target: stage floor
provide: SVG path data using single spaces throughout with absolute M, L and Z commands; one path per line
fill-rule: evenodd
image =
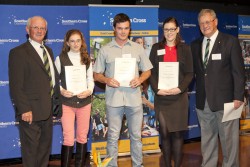
M 201 163 L 202 158 L 201 156 L 200 145 L 200 141 L 194 140 L 196 141 L 190 141 L 184 144 L 184 146 L 183 153 L 184 151 L 182 167 L 199 167 Z M 249 167 L 250 165 L 250 160 L 249 162 L 250 156 L 250 135 L 245 134 L 247 135 L 241 135 L 240 138 L 240 167 Z M 164 163 L 162 159 L 161 158 L 161 153 L 155 153 L 151 154 L 144 154 L 143 163 L 144 163 L 144 167 L 164 167 Z M 119 167 L 132 167 L 131 163 L 131 159 L 130 156 L 126 156 L 122 157 L 120 156 L 118 161 Z M 58 158 L 54 157 L 50 162 L 50 167 L 59 167 L 60 165 L 60 156 L 56 157 Z M 17 167 L 22 167 L 22 165 L 20 164 L 16 164 L 19 162 L 10 162 L 3 164 L 0 163 L 0 166 Z M 219 160 L 218 167 L 221 167 L 222 158 L 221 151 L 220 149 L 219 154 Z M 88 164 L 87 167 L 95 167 L 95 165 Z M 74 166 L 72 160 L 72 167 Z

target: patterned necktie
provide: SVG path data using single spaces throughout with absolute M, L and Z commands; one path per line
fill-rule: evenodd
M 210 43 L 210 39 L 207 39 L 207 42 L 205 50 L 205 54 L 203 63 L 205 70 L 208 62 L 209 48 Z
M 49 61 L 48 56 L 46 52 L 45 47 L 43 45 L 39 46 L 43 49 L 43 53 L 44 65 L 47 72 L 49 76 L 50 85 L 51 91 L 50 90 L 51 98 L 53 96 L 54 92 L 53 87 L 53 83 L 51 74 Z

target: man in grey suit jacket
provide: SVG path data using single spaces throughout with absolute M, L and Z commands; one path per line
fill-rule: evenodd
M 241 54 L 241 48 L 238 39 L 230 35 L 219 32 L 217 28 L 218 20 L 214 11 L 210 9 L 202 9 L 199 14 L 198 19 L 200 29 L 204 37 L 198 39 L 191 43 L 191 47 L 194 63 L 194 70 L 196 81 L 196 105 L 197 113 L 201 129 L 201 145 L 203 160 L 201 166 L 204 167 L 216 167 L 218 158 L 218 134 L 221 142 L 223 157 L 223 167 L 239 167 L 238 153 L 239 149 L 239 119 L 234 120 L 222 123 L 222 119 L 224 110 L 224 103 L 233 102 L 235 109 L 239 108 L 243 103 L 245 79 L 244 78 L 244 63 Z M 207 62 L 203 60 L 207 58 Z
M 51 49 L 43 44 L 43 40 L 47 31 L 47 21 L 43 18 L 39 16 L 35 16 L 28 19 L 26 30 L 29 36 L 29 40 L 17 47 L 11 50 L 9 56 L 9 74 L 10 92 L 16 111 L 16 117 L 19 122 L 19 129 L 21 145 L 21 149 L 23 166 L 28 167 L 47 167 L 51 150 L 52 136 L 52 115 L 53 101 L 57 99 L 59 90 L 58 81 L 58 75 L 53 62 L 53 54 Z M 43 55 L 44 47 L 48 57 L 51 76 L 48 74 L 48 70 L 45 68 Z

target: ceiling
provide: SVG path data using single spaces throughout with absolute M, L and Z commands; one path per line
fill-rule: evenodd
M 250 6 L 250 1 L 248 0 L 197 0 L 201 2 L 212 3 L 218 3 L 226 5 L 241 6 Z

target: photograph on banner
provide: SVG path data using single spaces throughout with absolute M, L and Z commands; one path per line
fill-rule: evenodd
M 135 37 L 131 37 L 130 40 L 131 40 L 141 45 L 142 45 L 145 50 L 147 56 L 149 56 L 150 52 L 151 49 L 153 44 L 157 42 L 158 42 L 158 37 L 147 37 L 137 36 L 133 36 Z
M 242 55 L 244 59 L 244 64 L 246 65 L 250 65 L 250 39 L 240 39 L 240 41 L 239 39 L 242 50 Z M 250 79 L 249 77 L 248 79 Z
M 105 100 L 105 94 L 103 93 L 97 93 L 93 95 L 92 104 L 91 121 L 92 119 L 92 142 L 99 142 L 106 141 L 107 139 L 107 137 L 108 125 L 106 117 Z M 127 121 L 125 116 L 125 114 L 122 123 L 122 125 L 120 133 L 120 139 L 129 139 L 128 129 L 127 125 Z
M 245 89 L 245 93 L 244 102 L 245 104 L 243 108 L 242 114 L 240 120 L 240 129 L 243 131 L 249 131 L 250 129 L 250 112 L 249 107 L 250 109 L 250 102 L 249 104 L 250 98 L 250 39 L 248 38 L 244 38 L 246 39 L 239 39 L 240 44 L 242 49 L 242 56 L 244 60 L 245 68 L 245 76 L 246 80 Z
M 92 105 L 91 119 L 92 125 L 92 139 L 91 137 L 92 143 L 92 148 L 93 152 L 99 151 L 102 155 L 106 155 L 106 145 L 107 137 L 108 125 L 106 117 L 105 100 L 105 94 L 104 92 L 101 92 L 93 94 Z M 158 141 L 158 135 L 159 135 L 157 123 L 155 117 L 155 113 L 152 107 L 149 112 L 149 109 L 147 109 L 147 114 L 144 114 L 142 128 L 143 148 L 145 144 L 145 146 L 144 150 L 147 150 L 151 148 L 154 149 L 158 149 L 159 146 Z M 129 136 L 126 117 L 124 116 L 120 133 L 119 144 L 119 153 L 122 152 L 129 152 L 129 148 L 128 145 L 130 145 L 129 140 Z M 143 139 L 148 137 L 155 137 L 150 141 L 151 140 L 147 140 Z M 152 99 L 154 97 L 149 93 L 150 98 Z M 144 111 L 145 109 L 147 107 L 144 107 Z M 153 91 L 150 88 L 151 92 Z M 150 147 L 148 146 L 151 145 Z

